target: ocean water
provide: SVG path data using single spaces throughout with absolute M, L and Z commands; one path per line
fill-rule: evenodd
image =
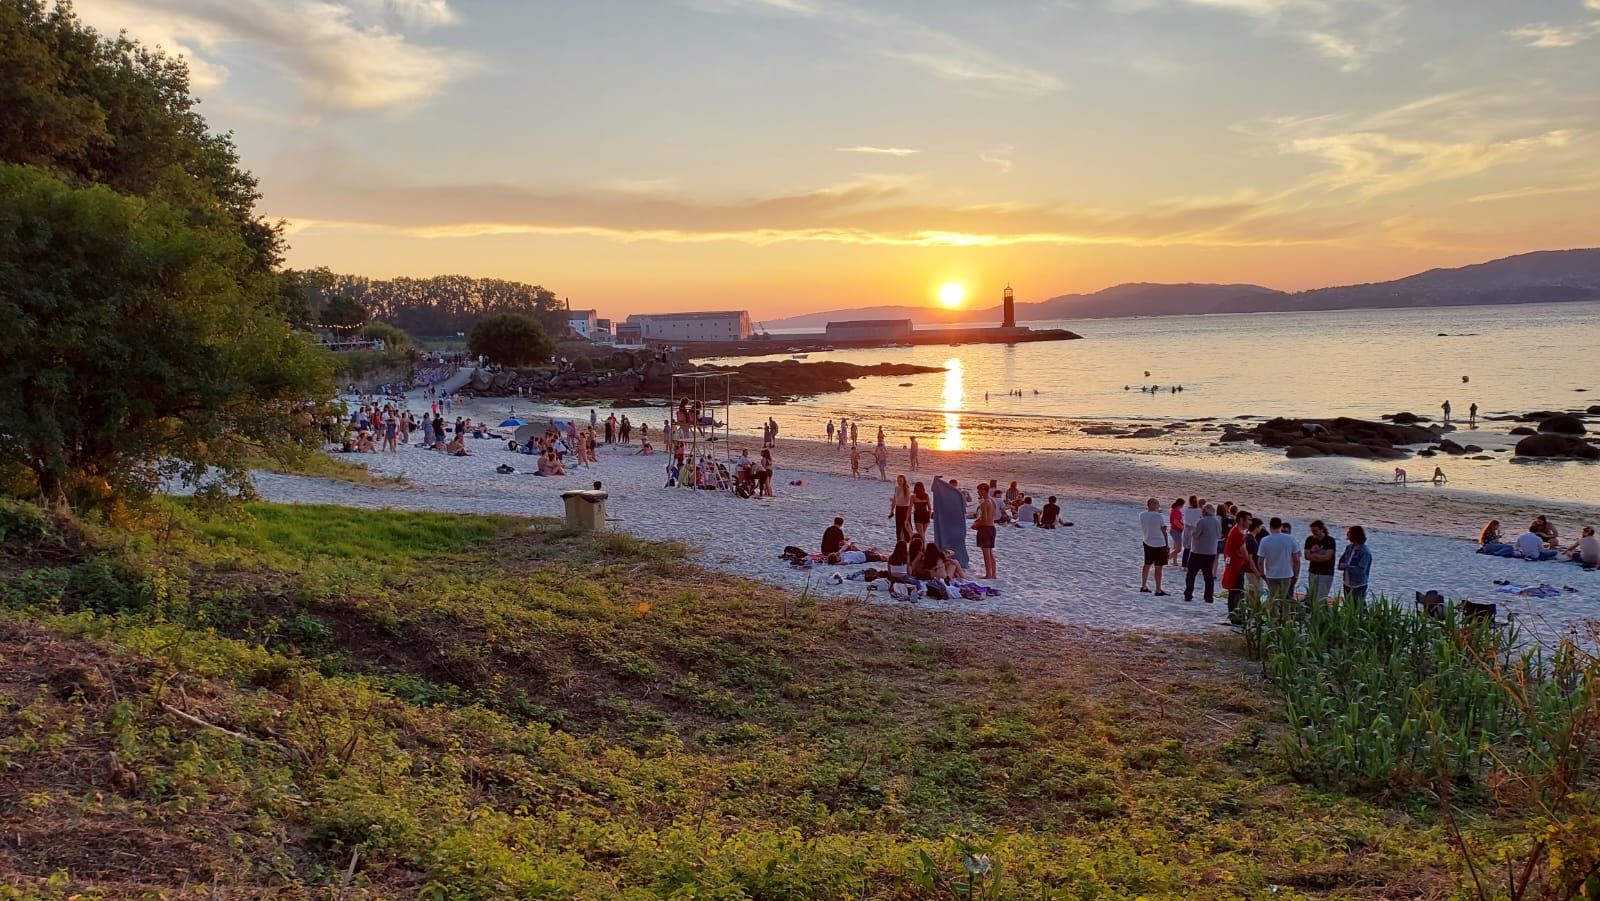
M 1072 329 L 1084 340 L 1012 345 L 923 346 L 810 353 L 806 359 L 863 363 L 902 362 L 944 367 L 943 373 L 856 380 L 853 391 L 774 405 L 739 405 L 729 418 L 736 433 L 757 434 L 766 416 L 775 416 L 787 437 L 822 437 L 828 418 L 860 421 L 864 444 L 881 424 L 896 447 L 915 433 L 924 446 L 954 450 L 1117 451 L 1166 465 L 1205 468 L 1283 469 L 1285 476 L 1386 477 L 1392 463 L 1340 460 L 1291 461 L 1257 448 L 1217 448 L 1203 421 L 1275 416 L 1376 418 L 1403 410 L 1437 418 L 1446 399 L 1464 428 L 1469 405 L 1479 404 L 1480 430 L 1455 436 L 1459 442 L 1508 447 L 1510 422 L 1483 422 L 1484 417 L 1600 405 L 1600 302 L 1413 310 L 1231 315 L 1039 322 L 1029 325 Z M 1600 503 L 1600 463 L 1512 464 L 1504 453 L 1489 461 L 1440 460 L 1478 492 Z M 1190 429 L 1158 439 L 1130 440 L 1085 435 L 1082 428 L 1100 423 L 1146 425 L 1190 421 Z M 643 411 L 635 417 L 658 423 L 661 411 Z M 761 357 L 707 361 L 737 364 Z

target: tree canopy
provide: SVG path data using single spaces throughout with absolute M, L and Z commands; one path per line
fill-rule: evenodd
M 360 303 L 348 296 L 341 295 L 335 297 L 320 311 L 319 318 L 322 325 L 329 328 L 348 331 L 352 331 L 366 324 L 369 317 L 369 311 Z
M 328 355 L 290 327 L 303 303 L 277 270 L 283 245 L 279 228 L 256 215 L 257 181 L 241 167 L 229 136 L 212 134 L 195 108 L 184 63 L 121 36 L 106 39 L 82 24 L 65 1 L 48 7 L 42 0 L 0 0 L 0 275 L 0 456 L 27 465 L 44 495 L 90 499 L 131 487 L 150 487 L 164 468 L 195 476 L 216 465 L 237 477 L 247 456 L 294 454 L 332 388 Z
M 468 344 L 471 355 L 486 357 L 489 361 L 511 366 L 523 366 L 547 362 L 554 353 L 555 348 L 542 327 L 530 317 L 516 313 L 501 313 L 482 318 L 473 328 L 469 336 Z
M 258 301 L 270 291 L 270 275 L 253 271 L 254 254 L 235 230 L 192 225 L 185 212 L 158 201 L 125 196 L 102 186 L 77 187 L 40 168 L 0 164 L 0 319 L 7 323 L 0 336 L 0 454 L 25 462 L 46 496 L 92 499 L 128 489 L 152 487 L 163 464 L 195 477 L 208 466 L 237 467 L 255 451 L 285 449 L 317 425 L 311 398 L 325 397 L 331 383 L 328 355 L 292 329 L 275 309 Z
M 422 278 L 398 278 L 383 280 L 334 273 L 325 268 L 290 272 L 309 310 L 322 312 L 338 297 L 347 297 L 364 306 L 373 318 L 384 320 L 415 336 L 441 336 L 470 331 L 482 317 L 497 313 L 522 313 L 536 319 L 548 334 L 559 334 L 566 326 L 566 312 L 554 293 L 540 286 L 502 280 L 451 275 Z

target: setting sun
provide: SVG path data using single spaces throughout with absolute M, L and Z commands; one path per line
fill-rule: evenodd
M 948 308 L 959 308 L 963 303 L 965 296 L 965 287 L 958 283 L 951 282 L 941 286 L 938 293 L 939 299 L 942 305 Z

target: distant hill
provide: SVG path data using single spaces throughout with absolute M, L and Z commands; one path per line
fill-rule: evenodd
M 1436 269 L 1388 282 L 1324 288 L 1300 292 L 1284 292 L 1258 285 L 1176 284 L 1126 283 L 1087 294 L 1060 295 L 1043 301 L 1015 304 L 1018 321 L 1253 312 L 1278 312 L 1423 307 L 1600 300 L 1600 248 L 1534 252 L 1452 269 Z M 837 310 L 763 322 L 769 328 L 822 328 L 829 320 L 854 319 L 911 318 L 920 326 L 1001 320 L 1001 306 L 955 311 L 900 305 Z

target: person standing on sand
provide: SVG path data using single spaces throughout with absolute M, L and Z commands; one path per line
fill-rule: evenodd
M 876 446 L 873 452 L 874 462 L 879 472 L 880 481 L 887 481 L 886 474 L 887 456 L 887 452 L 884 444 L 880 442 Z
M 1181 554 L 1183 545 L 1185 524 L 1183 514 L 1186 502 L 1180 497 L 1173 502 L 1169 510 L 1168 518 L 1169 532 L 1169 542 L 1171 549 L 1169 564 L 1174 565 L 1181 565 Z
M 1304 543 L 1304 557 L 1308 564 L 1306 603 L 1313 605 L 1320 603 L 1329 595 L 1333 582 L 1337 543 L 1320 519 L 1310 523 L 1310 534 Z
M 877 443 L 882 446 L 885 442 L 885 433 L 883 428 L 880 424 L 877 431 Z
M 1193 527 L 1202 516 L 1202 503 L 1196 495 L 1191 494 L 1188 499 L 1188 505 L 1182 512 L 1183 526 L 1182 532 L 1184 540 L 1181 564 L 1187 569 L 1189 560 L 1194 546 L 1193 533 Z
M 851 423 L 850 428 L 850 443 L 852 447 L 858 446 L 858 423 Z
M 909 469 L 914 472 L 919 469 L 918 456 L 919 447 L 917 437 L 913 436 L 909 440 Z
M 896 531 L 896 540 L 902 542 L 909 540 L 911 536 L 911 508 L 912 504 L 911 489 L 905 476 L 900 474 L 897 478 L 891 500 L 891 509 L 890 518 L 894 520 Z
M 1345 597 L 1347 601 L 1357 604 L 1364 604 L 1368 586 L 1373 556 L 1366 547 L 1366 535 L 1362 526 L 1354 525 L 1347 530 L 1346 538 L 1348 543 L 1337 567 L 1344 574 L 1343 579 Z
M 1197 575 L 1203 576 L 1205 587 L 1205 602 L 1214 603 L 1216 547 L 1222 532 L 1222 524 L 1213 507 L 1206 505 L 1198 509 L 1199 516 L 1186 529 L 1191 549 L 1187 552 L 1185 566 L 1186 571 L 1185 602 L 1194 601 L 1194 589 Z
M 1259 541 L 1258 552 L 1267 586 L 1268 595 L 1273 601 L 1280 602 L 1292 600 L 1294 586 L 1297 580 L 1301 562 L 1300 553 L 1290 533 L 1283 530 L 1289 525 L 1274 517 L 1275 527 Z
M 1441 408 L 1443 413 L 1443 424 L 1449 426 L 1452 407 L 1450 402 L 1448 399 L 1441 404 Z
M 827 423 L 826 434 L 828 443 L 831 445 L 833 441 L 835 430 L 834 421 L 830 418 Z
M 1260 572 L 1250 548 L 1250 537 L 1255 521 L 1247 511 L 1239 511 L 1236 516 L 1235 524 L 1226 537 L 1224 551 L 1228 561 L 1222 576 L 1222 586 L 1228 593 L 1227 601 L 1229 613 L 1233 615 L 1244 595 L 1245 577 L 1247 573 L 1260 578 Z
M 850 448 L 850 463 L 852 479 L 860 480 L 860 451 L 854 448 Z
M 915 537 L 920 540 L 925 540 L 927 527 L 932 520 L 932 509 L 931 500 L 923 483 L 919 481 L 914 486 L 911 496 L 912 518 L 915 529 Z
M 996 578 L 995 546 L 997 533 L 996 524 L 997 516 L 996 509 L 997 503 L 991 496 L 988 486 L 980 485 L 978 492 L 977 511 L 973 526 L 976 536 L 976 543 L 981 552 L 984 564 L 984 580 L 992 580 Z
M 598 427 L 598 417 L 595 409 L 591 408 L 589 417 L 590 419 L 590 428 L 593 429 Z
M 1159 510 L 1159 501 L 1150 497 L 1146 503 L 1146 510 L 1138 516 L 1143 538 L 1143 564 L 1141 570 L 1140 593 L 1150 593 L 1149 582 L 1150 570 L 1154 568 L 1155 580 L 1155 596 L 1168 596 L 1163 589 L 1163 570 L 1169 556 L 1169 525 Z
M 1478 410 L 1478 406 L 1474 401 L 1469 407 L 1469 429 L 1475 429 Z

